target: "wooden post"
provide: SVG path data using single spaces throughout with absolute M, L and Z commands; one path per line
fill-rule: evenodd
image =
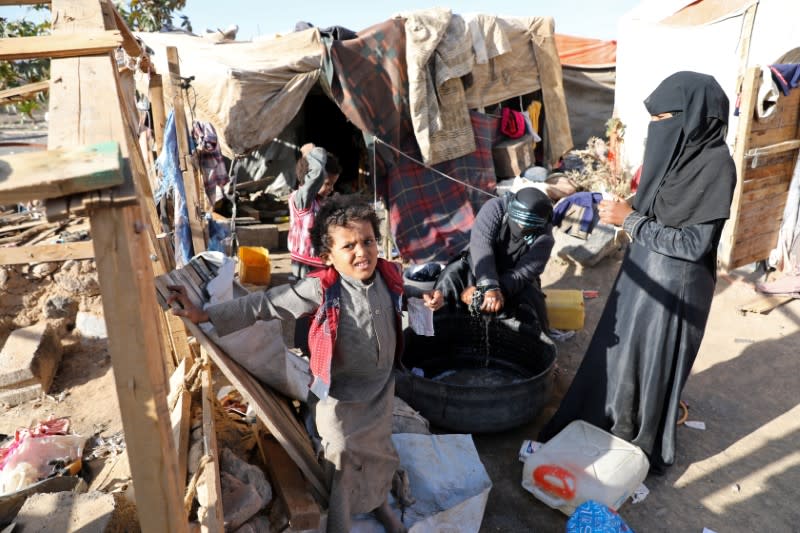
M 194 174 L 194 167 L 191 161 L 184 104 L 181 87 L 179 60 L 176 47 L 171 46 L 166 48 L 169 70 L 173 108 L 177 136 L 179 163 L 182 173 L 188 211 L 188 218 L 195 255 L 206 250 L 202 220 L 200 216 L 202 201 L 199 194 L 205 194 L 203 190 L 198 191 Z
M 156 151 L 160 154 L 163 144 L 163 131 L 166 123 L 162 79 L 162 75 L 151 75 L 149 82 L 149 98 L 151 106 L 154 133 L 156 145 Z
M 183 487 L 177 477 L 177 455 L 171 430 L 166 398 L 167 383 L 164 365 L 165 348 L 158 318 L 155 314 L 156 302 L 146 218 L 138 204 L 119 208 L 109 204 L 93 206 L 90 216 L 92 234 L 120 410 L 134 485 L 136 489 L 140 523 L 143 531 L 188 532 L 188 525 L 182 502 Z M 123 120 L 118 93 L 116 62 L 110 53 L 101 56 L 61 59 L 51 61 L 50 121 L 48 141 L 50 149 L 116 139 L 120 143 L 122 155 L 134 172 L 136 155 L 141 159 Z M 98 0 L 52 0 L 53 33 L 64 35 L 114 27 L 114 17 Z M 146 181 L 146 176 L 134 173 L 131 178 Z
M 757 95 L 761 79 L 759 67 L 752 67 L 746 72 L 742 87 L 739 111 L 739 118 L 734 147 L 732 155 L 736 166 L 737 181 L 732 200 L 730 217 L 724 226 L 720 242 L 719 262 L 727 270 L 733 268 L 733 258 L 735 239 L 739 223 L 738 218 L 741 204 L 745 161 L 745 153 L 753 124 L 753 118 Z

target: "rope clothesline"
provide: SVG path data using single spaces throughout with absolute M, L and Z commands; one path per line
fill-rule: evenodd
M 387 147 L 402 156 L 423 167 L 428 169 L 445 178 L 458 183 L 466 187 L 474 190 L 496 199 L 496 195 L 458 179 L 450 176 L 405 153 L 399 149 L 389 144 L 377 137 L 375 137 L 375 141 Z

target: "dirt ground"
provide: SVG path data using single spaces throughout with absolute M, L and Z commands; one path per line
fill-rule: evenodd
M 679 429 L 677 462 L 664 477 L 648 477 L 645 483 L 651 491 L 644 503 L 623 505 L 619 513 L 636 532 L 699 532 L 705 527 L 720 533 L 761 531 L 800 532 L 800 511 L 793 500 L 800 485 L 800 377 L 797 346 L 800 339 L 800 299 L 788 303 L 765 315 L 739 313 L 739 306 L 757 297 L 752 284 L 764 275 L 748 267 L 720 275 L 705 340 L 682 398 L 690 405 L 689 419 L 706 422 L 705 432 L 684 426 Z M 586 327 L 569 340 L 558 344 L 556 388 L 551 402 L 531 424 L 501 434 L 477 435 L 473 437 L 493 484 L 481 532 L 564 532 L 567 517 L 539 502 L 520 486 L 522 465 L 516 457 L 522 440 L 534 438 L 543 424 L 555 410 L 580 361 L 601 312 L 622 256 L 621 251 L 589 269 L 553 257 L 543 277 L 544 287 L 599 290 L 600 298 L 586 300 Z M 13 408 L 0 408 L 0 433 L 5 434 L 51 416 L 70 416 L 74 431 L 88 436 L 97 433 L 108 438 L 122 429 L 107 341 L 87 339 L 74 332 L 74 319 L 51 319 L 63 334 L 64 356 L 49 395 Z M 70 280 L 89 278 L 93 269 L 90 260 L 61 265 L 45 275 L 29 266 L 0 267 L 0 344 L 11 330 L 44 319 L 44 304 L 56 295 L 73 298 L 82 312 L 101 313 L 102 306 L 95 285 L 78 286 Z M 272 253 L 274 284 L 285 280 L 289 269 L 288 253 Z M 101 459 L 88 466 L 95 475 L 104 463 Z M 18 136 L 6 129 L 5 141 Z
M 738 312 L 739 306 L 757 297 L 752 284 L 764 277 L 749 267 L 720 275 L 703 344 L 683 394 L 684 401 L 689 405 L 689 420 L 706 422 L 706 431 L 679 427 L 676 462 L 664 477 L 650 476 L 644 481 L 651 493 L 642 503 L 622 505 L 620 514 L 632 529 L 643 532 L 702 532 L 704 527 L 720 533 L 764 531 L 777 532 L 800 532 L 800 511 L 793 500 L 800 485 L 800 377 L 797 345 L 800 338 L 800 300 L 794 300 L 765 315 Z M 481 532 L 564 532 L 567 517 L 536 500 L 520 486 L 522 465 L 516 457 L 522 440 L 534 438 L 557 406 L 579 364 L 601 312 L 622 257 L 622 251 L 593 268 L 581 269 L 556 258 L 552 259 L 542 280 L 546 288 L 599 289 L 601 298 L 586 300 L 586 324 L 573 339 L 559 344 L 556 390 L 552 401 L 532 424 L 501 434 L 475 436 L 476 444 L 493 484 Z
M 704 343 L 683 396 L 690 407 L 689 419 L 706 422 L 705 432 L 682 426 L 678 433 L 678 460 L 665 477 L 648 477 L 646 483 L 651 492 L 642 504 L 624 504 L 619 513 L 635 531 L 702 531 L 705 526 L 719 533 L 757 531 L 800 531 L 800 513 L 792 500 L 800 481 L 800 408 L 796 395 L 800 388 L 796 348 L 800 335 L 800 301 L 795 300 L 764 315 L 739 313 L 738 306 L 756 297 L 751 284 L 762 275 L 743 268 L 720 276 Z M 550 404 L 532 424 L 499 434 L 475 435 L 475 441 L 493 484 L 481 532 L 564 532 L 566 517 L 542 504 L 520 486 L 522 465 L 516 457 L 522 440 L 535 437 L 567 387 L 587 345 L 622 257 L 620 252 L 588 270 L 553 257 L 543 278 L 545 287 L 600 290 L 600 298 L 586 300 L 586 325 L 574 338 L 559 344 L 556 391 Z M 122 429 L 106 340 L 84 339 L 63 322 L 65 354 L 49 396 L 0 411 L 0 433 L 11 434 L 16 428 L 52 416 L 69 416 L 77 433 L 110 436 Z M 27 265 L 7 269 L 0 295 L 1 339 L 11 329 L 40 320 L 44 302 L 56 295 L 71 295 L 76 288 L 65 281 L 71 272 L 90 277 L 91 262 L 65 265 L 45 279 L 36 279 Z M 288 271 L 287 254 L 272 254 L 275 283 L 285 279 Z M 100 312 L 100 299 L 93 295 L 90 282 L 88 294 L 77 297 L 81 311 Z

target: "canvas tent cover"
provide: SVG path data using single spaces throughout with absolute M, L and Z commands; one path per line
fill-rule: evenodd
M 466 246 L 475 211 L 489 196 L 476 193 L 495 189 L 491 149 L 497 124 L 492 117 L 467 113 L 467 108 L 494 104 L 541 88 L 546 111 L 547 158 L 554 162 L 572 146 L 561 77 L 561 68 L 553 37 L 554 21 L 547 17 L 505 19 L 484 15 L 467 21 L 447 10 L 435 9 L 417 13 L 412 17 L 413 31 L 440 35 L 438 47 L 414 51 L 412 58 L 418 68 L 426 56 L 435 62 L 434 77 L 417 76 L 407 61 L 408 18 L 394 18 L 361 31 L 356 39 L 331 42 L 328 53 L 316 28 L 263 41 L 214 44 L 196 36 L 169 34 L 138 34 L 155 53 L 154 62 L 159 73 L 167 72 L 165 46 L 177 46 L 182 76 L 195 75 L 190 96 L 194 118 L 209 122 L 216 128 L 225 155 L 242 154 L 270 142 L 285 128 L 302 104 L 308 91 L 319 79 L 347 118 L 361 130 L 374 135 L 382 142 L 378 153 L 377 184 L 381 193 L 388 193 L 393 236 L 403 255 L 416 261 L 445 260 Z M 487 53 L 485 62 L 474 46 L 464 52 L 452 37 L 465 34 L 467 25 L 478 28 Z M 458 94 L 458 86 L 437 112 L 430 103 L 446 92 L 448 82 L 455 81 L 468 63 L 473 81 Z M 443 158 L 428 147 L 464 134 L 475 140 Z M 447 102 L 461 103 L 460 120 L 453 122 L 446 120 Z M 448 180 L 426 166 L 411 162 L 422 160 L 459 181 Z M 415 114 L 426 114 L 421 122 L 412 117 L 412 101 Z M 449 62 L 439 61 L 445 56 L 456 59 Z M 410 92 L 424 87 L 422 95 Z
M 800 2 L 781 0 L 730 0 L 723 2 L 712 0 L 645 0 L 621 19 L 618 35 L 615 106 L 617 115 L 626 126 L 624 161 L 634 170 L 641 163 L 649 117 L 643 105 L 644 100 L 664 78 L 677 71 L 690 70 L 713 75 L 730 99 L 731 117 L 728 134 L 729 146 L 734 143 L 735 123 L 734 113 L 737 96 L 737 79 L 749 66 L 773 64 L 781 55 L 798 46 L 797 23 L 800 18 Z M 746 9 L 757 4 L 751 36 L 746 30 Z

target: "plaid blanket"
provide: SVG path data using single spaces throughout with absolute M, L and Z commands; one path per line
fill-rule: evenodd
M 397 164 L 389 168 L 389 193 L 390 219 L 395 241 L 402 255 L 416 262 L 446 261 L 466 248 L 469 241 L 469 231 L 473 224 L 475 214 L 490 196 L 451 180 L 400 155 Z M 494 191 L 496 184 L 491 149 L 497 127 L 497 119 L 475 112 L 469 112 L 476 141 L 476 151 L 471 154 L 435 165 L 432 168 L 484 191 Z M 403 152 L 421 160 L 412 135 L 403 146 Z
M 358 127 L 369 132 L 396 149 L 420 161 L 422 157 L 413 132 L 409 108 L 404 26 L 402 19 L 392 19 L 358 32 L 358 38 L 332 42 L 330 52 L 334 73 L 331 88 L 335 100 L 346 117 Z M 378 146 L 378 167 L 375 171 L 382 194 L 388 195 L 391 229 L 402 256 L 416 262 L 445 261 L 466 247 L 475 212 L 489 197 L 442 176 L 385 147 Z M 476 152 L 433 166 L 439 171 L 486 191 L 494 191 L 495 179 L 491 148 L 497 128 L 497 119 L 471 112 L 470 116 L 476 143 Z
M 330 56 L 334 69 L 334 76 L 331 83 L 331 88 L 334 99 L 347 118 L 363 131 L 367 131 L 394 146 L 398 146 L 402 137 L 412 131 L 408 105 L 408 82 L 405 55 L 406 43 L 403 22 L 399 19 L 392 19 L 360 31 L 356 39 L 331 42 Z

